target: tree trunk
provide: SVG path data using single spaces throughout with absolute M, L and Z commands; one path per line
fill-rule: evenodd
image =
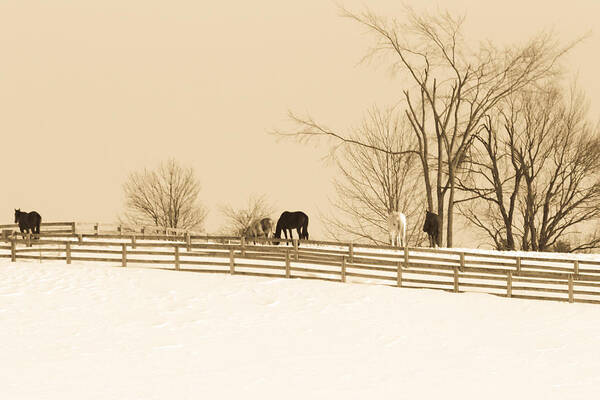
M 454 203 L 455 187 L 454 183 L 454 179 L 451 175 L 450 180 L 450 190 L 448 206 L 447 225 L 447 247 L 450 248 L 453 246 L 453 219 Z

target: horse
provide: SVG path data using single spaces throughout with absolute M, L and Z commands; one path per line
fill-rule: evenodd
M 254 238 L 261 237 L 270 238 L 272 234 L 273 230 L 273 219 L 266 217 L 268 218 L 263 218 L 259 220 L 252 222 L 246 231 L 246 235 L 245 236 Z M 253 243 L 256 244 L 256 240 L 254 240 Z
M 25 237 L 25 233 L 30 233 L 39 235 L 40 231 L 41 218 L 40 214 L 35 211 L 27 212 L 23 212 L 19 209 L 15 209 L 15 223 L 18 223 L 20 231 L 24 240 Z
M 406 216 L 402 213 L 398 211 L 391 211 L 388 217 L 388 230 L 390 238 L 390 245 L 395 246 L 402 247 L 407 246 L 406 237 Z
M 430 211 L 426 211 L 426 215 L 424 224 L 423 231 L 427 233 L 430 243 L 430 247 L 439 247 L 439 229 L 440 223 L 438 215 Z
M 272 219 L 268 217 L 260 220 L 260 222 L 261 228 L 266 238 L 268 238 L 272 237 L 273 232 L 274 228 L 274 223 Z
M 293 240 L 292 229 L 296 229 L 299 239 L 303 239 L 308 240 L 309 234 L 307 229 L 309 221 L 308 215 L 301 211 L 296 211 L 294 212 L 284 211 L 279 218 L 277 222 L 274 237 L 280 240 L 282 229 L 286 239 L 288 239 L 288 231 L 291 240 L 292 238 Z M 279 244 L 279 241 L 274 241 L 275 246 Z

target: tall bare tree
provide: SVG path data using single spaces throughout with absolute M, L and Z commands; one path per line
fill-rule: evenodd
M 200 183 L 196 178 L 192 168 L 183 168 L 174 158 L 160 164 L 156 170 L 145 170 L 131 173 L 123 186 L 126 203 L 125 222 L 136 225 L 152 225 L 167 228 L 194 229 L 201 229 L 207 214 L 206 210 L 199 202 L 198 197 L 200 190 Z
M 251 194 L 245 206 L 241 208 L 235 208 L 230 205 L 224 205 L 220 206 L 220 210 L 225 219 L 225 224 L 221 229 L 222 234 L 237 236 L 245 236 L 250 226 L 254 221 L 269 217 L 273 218 L 274 208 L 266 199 L 266 195 L 257 196 Z
M 333 181 L 337 197 L 332 203 L 338 212 L 323 216 L 327 231 L 338 240 L 346 239 L 359 240 L 380 244 L 389 242 L 387 220 L 390 211 L 402 211 L 407 217 L 408 223 L 407 236 L 409 243 L 419 244 L 425 239 L 422 229 L 424 212 L 423 193 L 420 182 L 417 158 L 414 153 L 398 154 L 416 146 L 413 136 L 405 134 L 411 129 L 402 113 L 393 107 L 383 111 L 374 106 L 368 113 L 362 124 L 354 133 L 352 137 L 374 147 L 386 149 L 385 153 L 368 147 L 345 145 L 333 153 L 340 176 Z
M 559 241 L 585 229 L 585 225 L 600 221 L 600 157 L 600 130 L 588 123 L 586 102 L 582 93 L 574 88 L 566 95 L 555 85 L 541 89 L 537 88 L 513 93 L 489 118 L 480 133 L 469 167 L 471 179 L 460 182 L 460 186 L 478 200 L 461 209 L 466 217 L 476 226 L 488 233 L 497 247 L 515 249 L 518 243 L 523 250 L 547 250 L 557 245 Z M 586 236 L 579 235 L 578 241 L 570 247 L 571 251 L 590 249 L 600 245 L 600 236 L 594 233 Z
M 559 46 L 551 34 L 541 33 L 522 45 L 513 45 L 501 50 L 489 42 L 482 42 L 471 48 L 463 36 L 463 18 L 456 18 L 447 12 L 435 14 L 419 13 L 406 6 L 403 21 L 381 17 L 369 11 L 354 13 L 342 8 L 342 15 L 358 23 L 375 36 L 375 44 L 364 59 L 371 59 L 378 56 L 391 57 L 391 68 L 402 78 L 405 85 L 402 93 L 406 108 L 406 114 L 418 143 L 416 153 L 420 160 L 428 210 L 437 211 L 442 221 L 446 220 L 447 246 L 452 246 L 453 219 L 458 169 L 465 158 L 480 124 L 490 109 L 512 92 L 557 72 L 557 60 L 573 45 Z M 389 151 L 326 128 L 309 117 L 302 117 L 290 112 L 290 119 L 298 125 L 294 131 L 278 133 L 301 138 L 324 136 L 385 152 Z

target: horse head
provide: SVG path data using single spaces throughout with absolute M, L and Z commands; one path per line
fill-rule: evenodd
M 21 213 L 20 209 L 15 209 L 15 218 L 14 222 L 17 223 L 18 223 Z
M 281 232 L 276 232 L 273 234 L 273 238 L 280 239 L 281 237 Z M 280 241 L 273 240 L 272 243 L 274 245 L 279 245 Z

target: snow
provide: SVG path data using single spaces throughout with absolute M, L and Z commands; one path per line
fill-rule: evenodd
M 151 269 L 138 265 L 121 269 L 104 264 L 51 262 L 1 261 L 0 271 L 0 399 L 185 399 L 216 398 L 305 399 L 372 399 L 432 398 L 491 399 L 524 398 L 564 399 L 589 398 L 600 390 L 600 306 L 596 305 L 510 299 L 475 293 L 455 294 L 432 290 L 404 289 L 375 285 L 278 278 L 265 278 Z

